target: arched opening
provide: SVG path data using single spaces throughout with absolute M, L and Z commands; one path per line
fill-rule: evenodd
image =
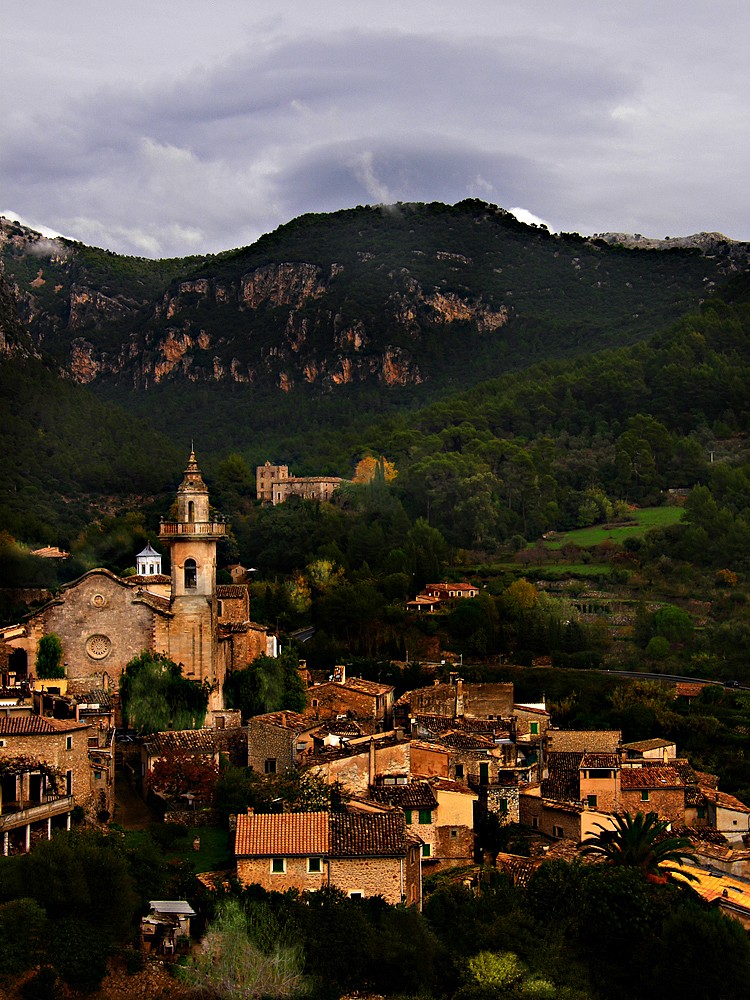
M 11 651 L 8 657 L 8 672 L 15 674 L 16 679 L 26 679 L 28 672 L 28 657 L 26 649 L 18 648 Z
M 192 590 L 197 589 L 197 568 L 196 561 L 190 558 L 185 560 L 184 567 L 184 584 L 186 590 Z
M 195 508 L 194 501 L 190 500 L 187 507 L 188 518 L 188 522 L 193 523 L 195 520 Z

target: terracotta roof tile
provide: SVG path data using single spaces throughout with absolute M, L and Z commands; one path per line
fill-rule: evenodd
M 424 782 L 415 781 L 404 785 L 378 785 L 370 786 L 369 797 L 376 802 L 392 804 L 404 808 L 436 808 L 438 804 L 430 785 Z
M 213 754 L 217 748 L 217 730 L 206 728 L 196 730 L 169 731 L 152 734 L 145 744 L 152 756 L 178 751 L 205 754 Z
M 72 720 L 60 720 L 36 715 L 28 716 L 12 716 L 0 716 L 0 735 L 6 736 L 23 735 L 48 735 L 89 728 L 89 723 Z
M 589 751 L 611 753 L 617 752 L 621 739 L 621 731 L 591 730 L 547 730 L 546 737 L 549 750 L 554 751 Z
M 586 752 L 583 757 L 580 764 L 580 768 L 607 769 L 618 769 L 620 762 L 618 754 L 608 753 Z
M 310 856 L 327 855 L 330 849 L 329 814 L 325 812 L 292 812 L 286 813 L 239 815 L 237 819 L 235 853 L 239 856 Z
M 714 803 L 717 807 L 744 813 L 750 813 L 750 807 L 732 795 L 714 789 L 704 788 L 702 790 L 707 800 Z
M 643 752 L 650 750 L 674 746 L 674 741 L 660 738 L 654 738 L 623 744 L 623 749 L 639 751 Z
M 247 586 L 238 584 L 224 584 L 216 586 L 216 596 L 220 599 L 241 599 L 246 597 L 248 593 Z
M 356 692 L 374 696 L 386 694 L 394 690 L 393 686 L 367 680 L 360 678 L 348 678 L 342 686 Z
M 485 750 L 494 749 L 495 745 L 493 740 L 478 734 L 474 734 L 457 731 L 451 731 L 440 736 L 440 741 L 446 745 L 457 749 L 472 750 Z
M 406 855 L 406 837 L 404 816 L 399 810 L 394 812 L 370 814 L 332 813 L 330 817 L 331 846 L 330 851 L 332 857 L 356 857 Z
M 684 787 L 684 782 L 675 768 L 670 766 L 648 766 L 650 767 L 624 768 L 621 773 L 621 787 L 623 791 L 634 789 L 652 789 Z

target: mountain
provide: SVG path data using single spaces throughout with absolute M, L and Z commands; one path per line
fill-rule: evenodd
M 721 313 L 723 288 L 747 280 L 748 246 L 712 233 L 647 243 L 638 235 L 604 234 L 590 238 L 524 225 L 502 209 L 470 200 L 454 206 L 434 204 L 359 209 L 299 218 L 247 247 L 213 256 L 154 261 L 120 256 L 59 238 L 51 240 L 6 219 L 0 223 L 0 443 L 4 456 L 4 482 L 0 492 L 0 528 L 37 544 L 66 541 L 104 512 L 160 506 L 193 439 L 211 476 L 230 452 L 242 455 L 242 497 L 253 466 L 269 458 L 289 464 L 296 474 L 349 474 L 366 449 L 396 458 L 410 514 L 426 514 L 460 545 L 479 537 L 473 514 L 461 528 L 456 512 L 483 475 L 493 505 L 504 488 L 510 513 L 497 518 L 492 537 L 543 530 L 574 520 L 587 486 L 598 481 L 615 496 L 652 496 L 661 483 L 690 485 L 698 476 L 671 465 L 632 486 L 617 444 L 635 414 L 652 414 L 674 434 L 745 432 L 745 318 Z M 538 435 L 556 438 L 568 435 L 548 469 L 544 444 L 528 469 L 526 443 Z M 569 482 L 552 503 L 552 487 L 536 485 L 567 456 Z M 701 304 L 706 315 L 654 346 L 654 338 Z M 518 515 L 515 489 L 503 485 L 507 471 L 536 491 Z
M 6 220 L 0 226 L 0 254 L 33 346 L 53 359 L 63 373 L 77 382 L 144 391 L 164 383 L 239 386 L 290 391 L 304 387 L 329 393 L 346 384 L 412 389 L 424 385 L 460 388 L 537 360 L 635 342 L 677 317 L 748 260 L 748 245 L 701 236 L 662 242 L 657 250 L 616 233 L 590 239 L 573 234 L 550 235 L 546 229 L 522 224 L 506 211 L 475 200 L 452 206 L 439 204 L 365 208 L 301 217 L 247 247 L 214 256 L 155 261 L 123 257 L 62 239 L 49 239 Z

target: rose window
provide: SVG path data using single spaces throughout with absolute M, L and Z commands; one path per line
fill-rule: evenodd
M 112 644 L 110 638 L 101 634 L 96 634 L 89 637 L 86 643 L 86 650 L 89 656 L 95 659 L 103 659 L 110 653 Z

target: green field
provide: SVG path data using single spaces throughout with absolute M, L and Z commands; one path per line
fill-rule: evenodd
M 641 536 L 650 529 L 665 527 L 678 523 L 682 519 L 683 508 L 668 506 L 638 509 L 632 513 L 632 524 L 620 526 L 597 525 L 560 534 L 544 543 L 545 547 L 552 550 L 559 549 L 567 544 L 573 544 L 583 547 L 587 547 L 610 541 L 620 544 L 627 538 Z

